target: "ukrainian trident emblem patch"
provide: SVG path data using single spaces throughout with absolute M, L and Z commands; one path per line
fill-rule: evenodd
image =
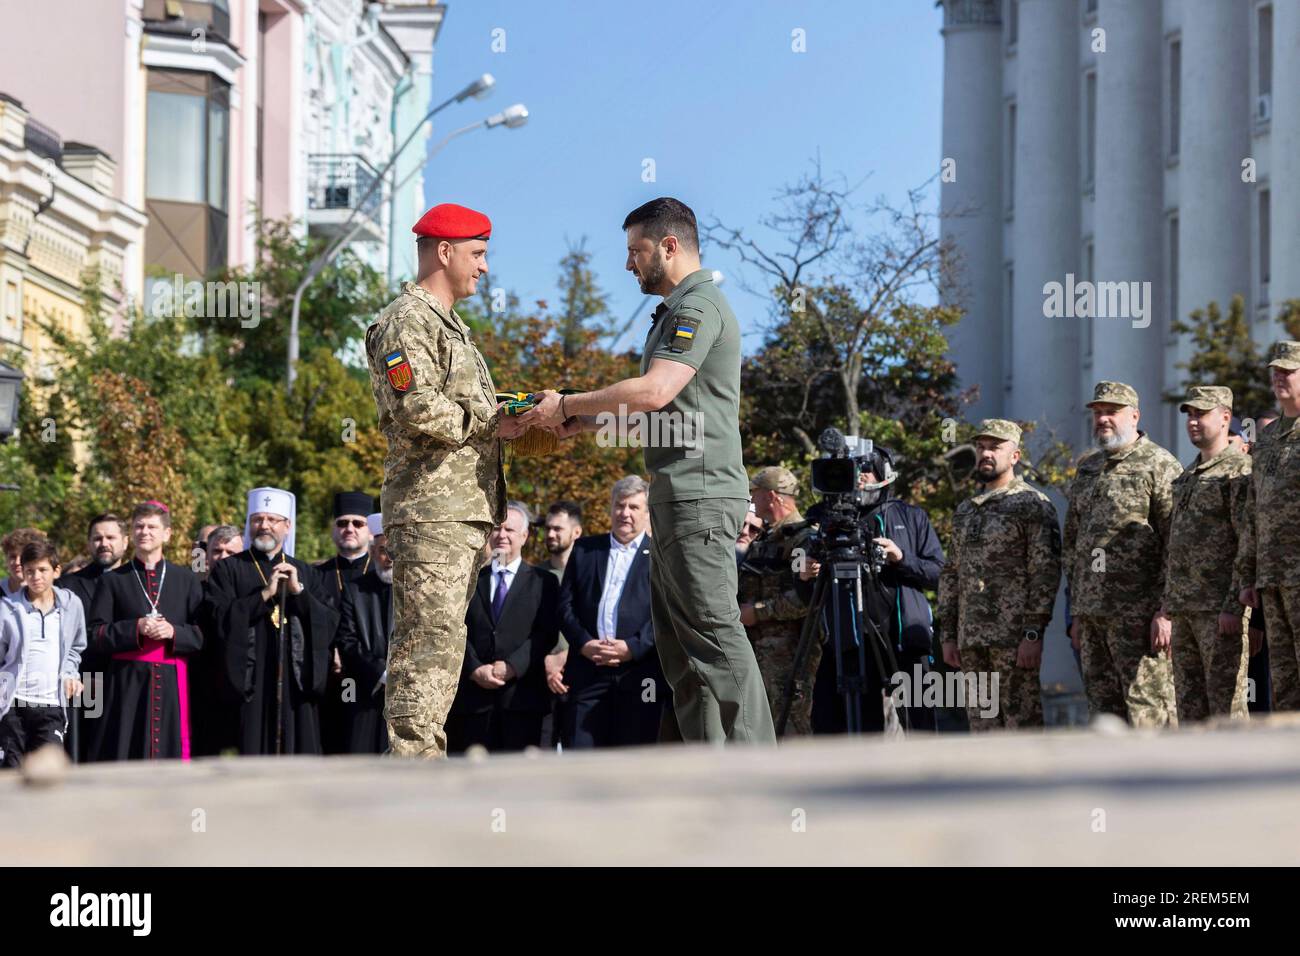
M 389 382 L 396 391 L 404 392 L 410 389 L 413 378 L 412 370 L 403 352 L 400 349 L 385 356 L 385 363 Z

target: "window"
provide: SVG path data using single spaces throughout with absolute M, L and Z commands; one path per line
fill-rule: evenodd
M 1007 15 L 1007 47 L 1009 51 L 1015 48 L 1018 38 L 1018 6 L 1019 0 L 1008 0 Z
M 145 251 L 146 267 L 160 266 L 164 272 L 179 272 L 193 276 L 206 275 L 225 266 L 228 237 L 229 119 L 230 88 L 214 75 L 203 71 L 149 69 L 147 78 L 145 171 L 146 209 L 149 216 Z
M 1259 193 L 1258 224 L 1259 256 L 1260 304 L 1267 304 L 1269 300 L 1269 285 L 1271 277 L 1271 220 L 1270 201 L 1271 195 L 1269 189 L 1261 189 Z
M 1085 242 L 1083 254 L 1083 280 L 1090 282 L 1095 282 L 1095 251 L 1093 239 L 1089 238 Z M 1087 363 L 1091 363 L 1094 350 L 1094 318 L 1090 316 L 1084 319 L 1084 356 Z
M 1179 219 L 1176 213 L 1169 217 L 1168 229 L 1169 297 L 1170 306 L 1169 313 L 1169 328 L 1168 339 L 1176 339 L 1176 333 L 1173 328 L 1174 323 L 1180 319 L 1178 294 L 1179 274 Z
M 209 204 L 218 210 L 227 211 L 227 200 L 228 112 L 224 106 L 213 105 L 208 111 L 207 168 L 208 179 L 207 188 L 207 199 Z
M 1014 265 L 1008 264 L 1006 268 L 1006 307 L 1004 311 L 1005 317 L 1003 324 L 1003 354 L 1002 361 L 1004 376 L 1003 390 L 1009 393 L 1012 389 L 1014 364 L 1013 337 L 1015 308 L 1014 293 Z
M 203 175 L 204 163 L 203 151 L 205 102 L 202 98 L 188 95 L 150 91 L 148 95 L 147 178 L 147 193 L 150 198 L 199 203 L 205 200 Z
M 1096 167 L 1097 94 L 1097 71 L 1089 71 L 1085 78 L 1085 187 L 1090 194 L 1093 189 Z
M 1007 116 L 1006 163 L 1006 209 L 1009 214 L 1014 208 L 1015 171 L 1016 137 L 1016 105 L 1013 101 L 1008 104 Z
M 1098 13 L 1098 0 L 1085 0 L 1084 10 L 1086 18 L 1092 18 Z
M 1181 59 L 1181 43 L 1179 39 L 1173 39 L 1169 46 L 1169 158 L 1178 158 L 1180 145 L 1180 105 L 1181 85 L 1180 81 Z
M 147 98 L 146 194 L 149 199 L 207 204 L 223 212 L 227 207 L 228 135 L 228 87 L 201 75 L 195 79 L 175 79 L 183 74 L 160 77 L 155 85 L 151 70 L 151 88 Z
M 1273 16 L 1272 5 L 1258 7 L 1257 15 L 1258 34 L 1257 38 L 1258 52 L 1258 87 L 1260 95 L 1271 95 L 1272 88 Z

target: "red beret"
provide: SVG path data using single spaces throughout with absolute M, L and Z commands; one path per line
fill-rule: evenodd
M 491 231 L 491 222 L 486 215 L 456 204 L 444 203 L 433 207 L 424 214 L 412 229 L 415 235 L 442 239 L 489 239 Z

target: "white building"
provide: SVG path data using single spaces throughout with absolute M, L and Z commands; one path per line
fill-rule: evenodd
M 397 178 L 392 173 L 364 199 L 374 180 L 412 129 L 412 124 L 423 121 L 432 91 L 432 54 L 446 7 L 427 0 L 390 0 L 386 3 L 367 3 L 362 0 L 315 0 L 307 5 L 304 58 L 306 103 L 303 134 L 306 168 L 306 221 L 311 232 L 330 239 L 359 226 L 350 249 L 394 284 L 413 276 L 414 268 L 410 227 L 418 216 L 411 207 L 423 197 L 423 176 L 417 173 L 394 195 L 394 189 L 415 165 L 423 165 L 428 128 L 404 151 Z M 403 244 L 401 251 L 391 248 L 396 241 Z M 395 208 L 402 222 L 393 222 Z
M 943 156 L 954 163 L 955 179 L 942 185 L 943 232 L 961 256 L 960 280 L 945 293 L 968 311 L 953 336 L 953 353 L 964 385 L 980 385 L 980 398 L 968 417 L 998 416 L 1039 421 L 1080 450 L 1091 441 L 1086 402 L 1097 379 L 1125 380 L 1139 390 L 1147 433 L 1186 460 L 1192 455 L 1175 405 L 1160 403 L 1160 394 L 1179 388 L 1191 343 L 1171 334 L 1171 319 L 1216 300 L 1225 311 L 1233 295 L 1243 295 L 1260 345 L 1278 339 L 1277 306 L 1300 295 L 1300 0 L 942 0 L 944 49 Z M 1151 283 L 1145 318 L 1131 302 L 1124 317 L 1048 317 L 1045 286 L 1071 283 Z

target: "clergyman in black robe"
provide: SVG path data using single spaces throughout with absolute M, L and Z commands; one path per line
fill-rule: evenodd
M 333 557 L 313 565 L 324 579 L 335 606 L 341 611 L 345 594 L 371 567 L 372 559 L 367 547 L 372 543 L 367 518 L 374 510 L 374 502 L 370 495 L 356 491 L 335 493 L 333 501 L 334 526 L 330 533 L 337 552 Z M 346 712 L 350 686 L 343 683 L 345 677 L 336 633 L 332 652 L 331 670 L 321 708 L 322 740 L 325 754 L 349 753 L 347 728 L 350 718 Z
M 387 725 L 384 716 L 384 681 L 387 664 L 388 642 L 392 627 L 391 607 L 392 585 L 382 580 L 378 568 L 372 568 L 345 592 L 336 641 L 341 653 L 345 677 L 343 700 L 345 743 L 347 753 L 384 753 L 388 747 Z
M 150 568 L 137 558 L 100 576 L 88 616 L 88 641 L 99 659 L 106 662 L 100 717 L 83 720 L 82 729 L 87 738 L 87 758 L 92 761 L 169 758 L 191 759 L 190 682 L 189 660 L 200 651 L 204 638 L 197 619 L 203 599 L 202 585 L 190 568 L 160 559 Z M 142 627 L 154 609 L 174 629 L 171 639 L 159 640 L 145 636 Z
M 215 635 L 221 646 L 226 690 L 239 710 L 237 746 L 241 754 L 322 754 L 319 709 L 329 669 L 331 643 L 339 620 L 322 577 L 310 566 L 285 554 L 285 540 L 291 541 L 290 517 L 270 510 L 249 514 L 250 547 L 212 566 L 208 582 L 208 602 Z M 282 667 L 279 655 L 282 622 L 286 652 Z M 278 565 L 290 565 L 297 574 L 275 570 Z M 276 489 L 257 489 L 252 496 Z M 293 511 L 292 506 L 280 505 L 282 511 Z

